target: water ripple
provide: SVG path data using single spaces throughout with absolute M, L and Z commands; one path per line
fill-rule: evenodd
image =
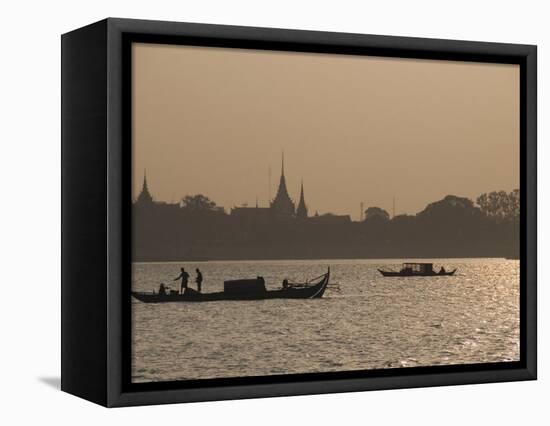
M 332 280 L 340 284 L 340 292 L 328 291 L 322 300 L 276 300 L 237 302 L 177 303 L 150 305 L 132 300 L 133 329 L 132 378 L 137 382 L 296 373 L 358 370 L 378 368 L 401 368 L 432 365 L 510 361 L 519 360 L 519 262 L 499 259 L 447 259 L 433 261 L 450 269 L 457 267 L 460 275 L 453 277 L 414 278 L 383 278 L 375 269 L 379 267 L 395 267 L 399 260 L 270 261 L 246 262 L 203 262 L 184 265 L 189 269 L 200 267 L 205 277 L 203 291 L 221 291 L 224 279 L 264 276 L 268 287 L 278 288 L 283 278 L 302 280 L 321 274 L 329 263 L 332 268 Z M 141 263 L 133 265 L 133 290 L 148 291 L 178 275 L 179 264 L 167 263 Z

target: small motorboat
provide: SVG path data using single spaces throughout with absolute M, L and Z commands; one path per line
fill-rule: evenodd
M 263 277 L 259 277 L 252 279 L 245 279 L 224 281 L 224 291 L 209 293 L 202 293 L 190 288 L 186 289 L 182 295 L 176 291 L 164 292 L 132 292 L 132 295 L 138 300 L 145 303 L 188 302 L 200 302 L 234 300 L 253 300 L 276 299 L 310 299 L 321 298 L 329 284 L 330 274 L 330 267 L 325 274 L 302 283 L 291 283 L 284 279 L 282 288 L 274 290 L 267 290 L 265 286 L 265 281 Z
M 437 273 L 433 268 L 433 263 L 403 263 L 402 267 L 400 271 L 387 271 L 379 269 L 377 270 L 385 277 L 420 277 L 443 276 L 453 276 L 457 269 L 450 271 L 446 271 L 443 266 Z

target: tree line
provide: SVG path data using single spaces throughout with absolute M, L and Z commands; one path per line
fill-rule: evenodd
M 415 215 L 399 215 L 391 218 L 388 212 L 378 207 L 366 208 L 362 237 L 373 253 L 377 245 L 384 254 L 410 257 L 519 257 L 519 224 L 520 210 L 519 189 L 510 192 L 498 191 L 481 194 L 474 202 L 467 198 L 449 195 L 438 201 L 429 204 L 420 212 Z
M 133 245 L 134 260 L 251 259 L 354 258 L 519 257 L 519 233 L 520 199 L 519 189 L 510 192 L 496 191 L 482 194 L 474 201 L 467 198 L 449 195 L 428 205 L 416 215 L 401 214 L 391 218 L 387 210 L 374 206 L 366 208 L 363 222 L 336 223 L 312 220 L 270 221 L 252 220 L 238 221 L 212 200 L 202 194 L 185 196 L 177 208 L 161 207 L 143 210 L 133 209 Z

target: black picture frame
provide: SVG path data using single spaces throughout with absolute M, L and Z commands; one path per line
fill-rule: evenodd
M 105 406 L 122 406 L 310 394 L 525 380 L 536 380 L 537 372 L 536 182 L 537 80 L 537 46 L 525 45 L 306 31 L 109 18 L 63 35 L 62 42 L 62 390 Z M 512 362 L 324 373 L 134 384 L 130 383 L 130 266 L 131 204 L 130 47 L 132 42 L 140 42 L 377 56 L 520 64 L 520 190 L 521 194 L 520 243 L 520 361 Z

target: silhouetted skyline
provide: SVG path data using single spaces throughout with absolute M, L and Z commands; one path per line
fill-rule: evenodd
M 176 201 L 188 194 L 203 193 L 227 209 L 245 204 L 266 207 L 276 194 L 281 151 L 285 151 L 286 187 L 293 202 L 298 206 L 302 178 L 305 186 L 308 207 L 314 211 L 350 214 L 356 221 L 360 216 L 360 205 L 381 207 L 392 213 L 392 199 L 396 196 L 396 213 L 418 213 L 429 202 L 451 194 L 472 198 L 498 188 L 509 191 L 519 186 L 519 67 L 511 65 L 260 51 L 231 49 L 135 44 L 134 48 L 133 127 L 133 198 L 139 194 L 145 168 L 157 200 Z M 270 167 L 273 175 L 268 187 Z

